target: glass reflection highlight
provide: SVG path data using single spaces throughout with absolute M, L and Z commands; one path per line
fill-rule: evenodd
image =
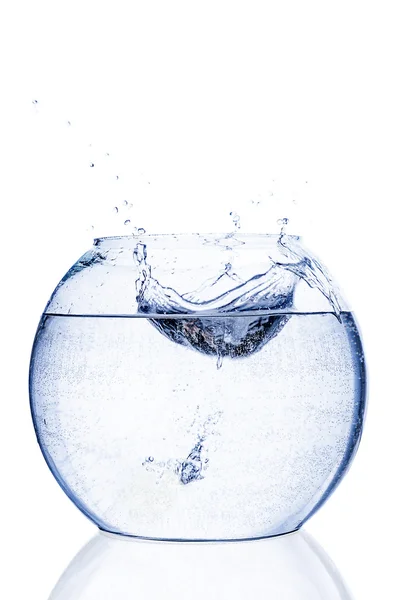
M 274 600 L 353 600 L 337 569 L 320 545 L 305 530 L 278 537 L 244 542 L 210 543 L 180 543 L 144 541 L 100 533 L 90 540 L 71 562 L 59 580 L 48 600 L 107 600 L 169 598 L 176 600 L 198 599 L 219 600 L 225 598 L 230 600 L 246 598 Z

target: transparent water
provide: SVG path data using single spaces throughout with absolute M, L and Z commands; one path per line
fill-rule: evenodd
M 231 312 L 231 302 L 226 303 L 226 314 L 210 315 L 190 314 L 195 298 L 183 298 L 185 310 L 169 309 L 174 295 L 147 274 L 141 272 L 137 290 L 141 315 L 126 317 L 116 316 L 42 315 L 32 355 L 30 384 L 32 412 L 38 439 L 47 462 L 62 487 L 81 510 L 102 529 L 124 534 L 167 539 L 239 539 L 279 534 L 297 529 L 328 497 L 348 467 L 360 437 L 365 399 L 365 379 L 363 350 L 353 315 L 347 311 L 299 314 L 284 309 L 290 302 L 289 289 L 283 295 L 267 292 L 268 311 Z M 154 314 L 153 289 L 169 302 L 165 315 Z

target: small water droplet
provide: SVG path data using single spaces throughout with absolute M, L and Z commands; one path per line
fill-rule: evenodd
M 33 99 L 35 100 L 32 100 L 32 104 L 38 105 L 36 104 L 38 104 L 38 100 L 37 99 Z
M 71 122 L 69 121 L 67 121 L 67 125 L 70 126 L 71 126 Z
M 235 229 L 240 229 L 240 217 L 236 212 L 232 211 L 231 210 L 230 215 L 235 226 Z
M 147 231 L 143 228 L 141 227 L 137 229 L 137 233 L 141 235 L 145 234 L 146 232 Z
M 223 358 L 221 354 L 218 354 L 217 359 L 217 370 L 221 369 L 223 362 Z
M 153 456 L 149 456 L 147 460 L 149 461 L 147 462 L 153 462 L 154 461 L 154 457 Z
M 124 200 L 123 203 L 124 206 L 127 206 L 128 205 L 128 201 L 126 200 Z
M 283 218 L 281 218 L 277 220 L 277 222 L 279 225 L 284 226 L 288 224 L 289 222 L 289 218 L 285 217 Z
M 126 226 L 130 224 L 131 222 L 131 220 L 130 219 L 126 219 L 124 222 L 125 227 Z
M 95 226 L 94 228 L 94 225 L 91 225 L 90 229 L 93 230 L 94 230 Z
M 116 180 L 119 180 L 119 175 L 116 175 Z
M 106 151 L 105 156 L 109 157 L 111 155 L 107 152 Z
M 113 209 L 113 211 L 116 215 L 119 211 L 119 210 L 117 206 L 116 205 Z
M 93 168 L 95 166 L 94 163 L 90 163 L 90 168 Z

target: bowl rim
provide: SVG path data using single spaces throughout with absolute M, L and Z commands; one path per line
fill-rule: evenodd
M 165 241 L 172 240 L 176 242 L 186 240 L 196 240 L 204 242 L 219 241 L 234 239 L 237 241 L 248 241 L 251 239 L 255 241 L 273 242 L 282 239 L 290 239 L 300 241 L 302 236 L 292 234 L 280 233 L 242 233 L 238 231 L 233 232 L 189 233 L 156 233 L 137 235 L 131 235 L 103 236 L 94 238 L 93 243 L 95 247 L 103 243 L 108 243 L 124 241 L 138 243 L 148 241 Z

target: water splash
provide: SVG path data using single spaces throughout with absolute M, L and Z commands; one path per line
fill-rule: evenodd
M 283 262 L 271 260 L 272 264 L 265 272 L 256 275 L 246 281 L 241 280 L 237 274 L 233 272 L 231 263 L 226 263 L 224 272 L 217 277 L 206 281 L 195 291 L 181 295 L 171 287 L 163 287 L 151 274 L 151 268 L 147 261 L 146 244 L 138 243 L 134 251 L 134 259 L 138 267 L 139 277 L 136 281 L 138 312 L 145 314 L 170 315 L 170 318 L 150 318 L 149 322 L 163 335 L 173 342 L 216 358 L 217 369 L 222 368 L 224 356 L 230 359 L 247 357 L 260 350 L 280 332 L 290 319 L 294 292 L 297 283 L 302 279 L 311 287 L 318 289 L 329 302 L 335 314 L 339 319 L 341 309 L 329 275 L 316 259 L 309 259 L 295 238 L 284 235 L 283 228 L 288 222 L 286 217 L 282 222 L 282 230 L 277 243 L 280 251 L 287 261 Z M 240 319 L 234 318 L 238 312 Z M 253 312 L 262 313 L 253 316 Z
M 278 266 L 287 269 L 296 275 L 299 279 L 303 279 L 310 287 L 319 290 L 331 306 L 336 317 L 340 320 L 341 308 L 333 284 L 331 277 L 325 267 L 315 258 L 309 258 L 305 253 L 301 246 L 295 238 L 289 238 L 281 233 L 278 244 L 283 253 L 286 257 L 295 262 L 283 263 L 274 262 L 274 266 Z

